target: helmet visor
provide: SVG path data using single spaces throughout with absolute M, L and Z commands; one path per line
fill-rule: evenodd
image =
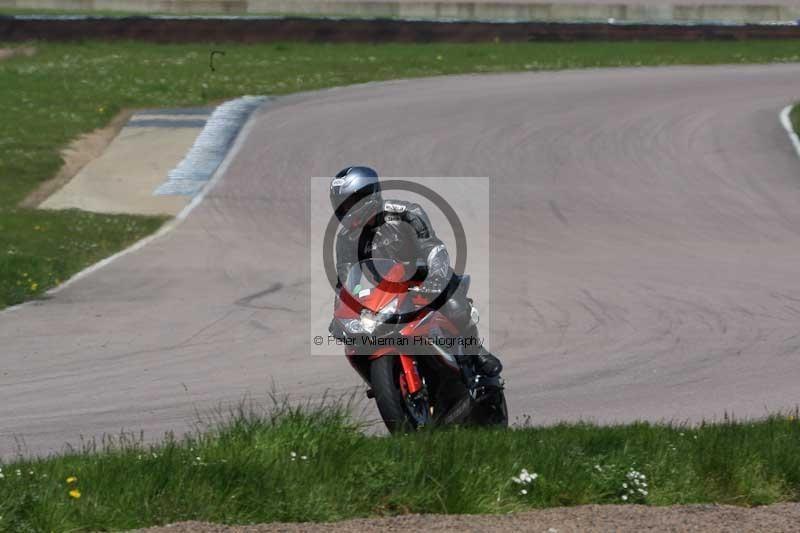
M 345 198 L 336 209 L 336 216 L 344 226 L 351 227 L 363 224 L 370 218 L 378 213 L 381 203 L 381 199 L 380 190 L 370 189 L 363 189 Z

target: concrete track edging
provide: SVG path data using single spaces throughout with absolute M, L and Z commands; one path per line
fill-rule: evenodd
M 800 158 L 800 135 L 795 131 L 790 118 L 791 113 L 796 104 L 789 105 L 782 109 L 780 113 L 780 120 L 790 139 L 799 158 Z
M 191 147 L 175 168 L 169 172 L 166 180 L 152 194 L 156 196 L 193 196 L 203 189 L 210 180 L 225 157 L 247 118 L 256 109 L 262 105 L 266 98 L 262 96 L 243 96 L 223 103 L 215 109 Z
M 164 224 L 157 232 L 134 243 L 130 246 L 80 271 L 61 284 L 46 291 L 43 296 L 49 297 L 57 294 L 78 281 L 122 258 L 139 250 L 176 229 L 196 207 L 200 205 L 210 191 L 215 187 L 227 170 L 233 159 L 237 155 L 254 123 L 255 112 L 251 112 L 230 146 L 223 160 L 216 169 L 210 180 L 205 185 L 181 211 L 171 220 Z M 7 314 L 26 306 L 37 304 L 36 299 L 0 310 L 0 315 Z

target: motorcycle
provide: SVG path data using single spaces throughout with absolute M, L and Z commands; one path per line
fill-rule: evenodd
M 426 427 L 456 424 L 505 427 L 509 422 L 502 378 L 480 375 L 475 369 L 468 354 L 469 342 L 458 329 L 438 308 L 452 295 L 466 297 L 470 282 L 469 276 L 453 276 L 448 287 L 442 290 L 425 287 L 425 267 L 400 262 L 390 259 L 369 259 L 350 266 L 337 298 L 331 329 L 332 338 L 344 346 L 347 359 L 368 385 L 367 397 L 374 399 L 385 425 L 392 433 L 412 431 Z M 476 324 L 480 317 L 473 307 L 471 322 Z

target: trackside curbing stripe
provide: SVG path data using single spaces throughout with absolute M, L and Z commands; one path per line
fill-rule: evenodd
M 228 149 L 221 163 L 216 168 L 211 179 L 205 182 L 203 187 L 181 211 L 175 218 L 168 222 L 156 233 L 138 241 L 127 248 L 94 264 L 79 272 L 62 284 L 47 291 L 44 295 L 49 296 L 54 295 L 80 280 L 101 269 L 119 259 L 143 248 L 152 242 L 164 236 L 179 226 L 215 186 L 225 173 L 236 155 L 240 150 L 254 124 L 252 111 L 259 107 L 255 105 L 245 117 L 246 121 L 243 126 L 237 128 L 237 134 L 233 142 L 227 144 Z M 12 312 L 25 306 L 41 302 L 32 300 L 0 310 L 0 315 Z M 259 99 L 259 106 L 267 101 L 267 97 L 250 97 Z
M 249 115 L 267 99 L 262 96 L 245 96 L 224 103 L 215 109 L 184 159 L 167 175 L 167 181 L 155 189 L 154 195 L 178 195 L 193 196 L 200 192 L 222 162 L 235 138 Z
M 780 114 L 780 120 L 792 143 L 799 158 L 800 156 L 800 137 L 793 127 L 790 117 L 794 104 L 784 107 Z

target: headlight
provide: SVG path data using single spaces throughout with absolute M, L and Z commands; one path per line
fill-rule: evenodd
M 347 320 L 343 320 L 342 323 L 345 330 L 350 334 L 356 334 L 364 332 L 360 319 L 351 319 Z
M 383 323 L 396 312 L 398 304 L 398 299 L 395 298 L 385 306 L 376 314 L 366 309 L 361 311 L 360 327 L 366 332 L 371 334 L 379 324 Z
M 375 329 L 377 325 L 377 320 L 373 313 L 367 310 L 363 310 L 361 314 L 360 325 L 363 331 L 371 334 Z

